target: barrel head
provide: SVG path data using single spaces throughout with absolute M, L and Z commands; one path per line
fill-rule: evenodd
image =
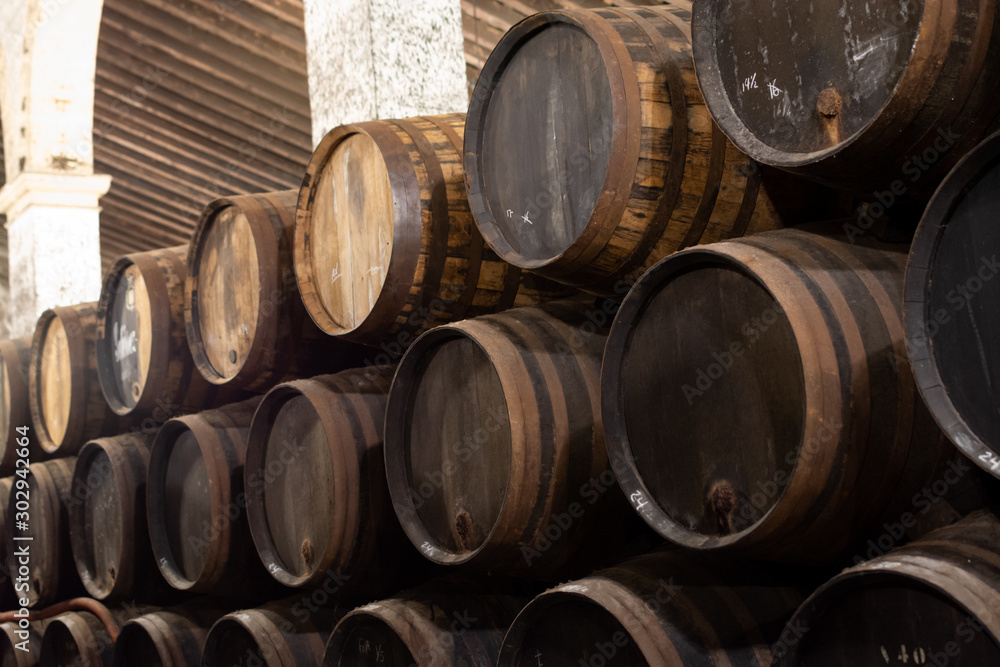
M 102 383 L 106 393 L 110 393 L 109 402 L 126 410 L 134 409 L 143 395 L 150 368 L 152 339 L 153 335 L 150 298 L 144 277 L 135 264 L 127 264 L 106 287 L 111 286 L 112 293 L 102 296 L 102 305 L 107 304 L 102 338 L 98 337 L 98 357 L 101 362 L 110 366 L 101 373 Z
M 39 371 L 39 394 L 43 425 L 50 441 L 60 445 L 66 436 L 70 418 L 72 395 L 71 353 L 66 330 L 60 317 L 52 317 L 48 322 L 43 333 Z

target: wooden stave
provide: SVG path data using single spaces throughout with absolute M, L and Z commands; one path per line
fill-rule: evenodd
M 245 513 L 238 504 L 243 492 L 242 467 L 245 459 L 246 441 L 253 413 L 262 398 L 256 397 L 246 401 L 170 420 L 159 431 L 152 446 L 148 468 L 146 506 L 151 547 L 162 576 L 174 589 L 200 594 L 256 596 L 271 590 L 266 584 L 271 583 L 255 555 Z M 193 582 L 179 572 L 164 522 L 165 509 L 160 475 L 166 473 L 168 461 L 177 436 L 187 430 L 194 436 L 206 465 L 212 488 L 212 523 L 205 568 Z M 231 521 L 225 513 L 229 507 L 236 507 L 239 515 Z M 215 530 L 215 519 L 224 518 L 222 529 Z M 247 585 L 251 581 L 260 585 L 249 591 Z
M 14 660 L 12 667 L 36 667 L 39 663 L 41 645 L 43 640 L 44 630 L 48 621 L 30 623 L 27 629 L 29 636 L 25 652 L 14 647 L 23 640 L 14 633 L 20 630 L 16 623 L 8 622 L 0 624 L 0 660 L 4 657 L 8 649 Z M 8 661 L 4 661 L 5 666 Z
M 290 190 L 266 194 L 233 196 L 215 200 L 205 207 L 192 237 L 187 262 L 184 307 L 186 335 L 195 366 L 209 383 L 258 392 L 265 391 L 280 382 L 320 372 L 334 372 L 356 364 L 352 357 L 360 354 L 359 349 L 342 342 L 332 344 L 316 327 L 306 312 L 294 280 L 293 257 L 294 210 L 298 191 Z M 201 336 L 198 307 L 198 281 L 202 242 L 217 213 L 227 207 L 236 207 L 246 214 L 256 246 L 261 295 L 273 295 L 273 299 L 266 301 L 270 308 L 259 308 L 253 343 L 241 368 L 232 378 L 226 379 L 214 369 L 207 356 Z
M 669 89 L 685 91 L 671 96 L 672 116 L 685 119 L 685 137 L 671 143 L 663 130 L 657 139 L 644 137 L 652 130 L 640 116 L 636 74 L 615 58 L 632 55 L 629 45 L 612 43 L 614 28 L 600 20 L 612 17 L 621 22 L 630 21 L 661 57 L 668 49 L 665 28 L 690 49 L 690 35 L 684 31 L 690 15 L 682 6 L 671 7 L 588 10 L 560 10 L 541 12 L 517 24 L 498 44 L 483 69 L 471 102 L 465 140 L 466 180 L 475 221 L 487 243 L 509 263 L 596 294 L 621 298 L 626 290 L 621 288 L 657 261 L 683 247 L 782 227 L 781 217 L 761 183 L 761 168 L 735 148 L 709 119 L 706 129 L 696 130 L 679 111 L 686 98 L 705 106 L 694 77 L 693 58 L 667 57 Z M 643 127 L 643 147 L 639 145 L 638 132 L 625 132 L 625 119 L 614 135 L 609 167 L 604 189 L 586 229 L 561 255 L 543 260 L 530 259 L 514 251 L 503 238 L 486 198 L 480 165 L 482 149 L 481 127 L 487 112 L 486 102 L 493 93 L 487 88 L 523 39 L 552 22 L 562 22 L 579 27 L 596 40 L 605 57 L 614 95 L 614 118 L 628 118 L 627 127 Z M 708 143 L 718 182 L 708 181 L 694 191 L 694 210 L 682 215 L 693 218 L 687 222 L 673 220 L 685 173 L 695 169 L 687 144 Z M 632 188 L 642 186 L 647 164 L 662 160 L 663 151 L 652 148 L 659 143 L 671 144 L 671 160 L 686 165 L 660 184 L 654 224 L 640 222 L 648 215 L 638 198 L 631 197 Z M 721 184 L 745 193 L 740 202 L 726 203 L 717 199 Z M 722 221 L 711 216 L 715 207 L 730 209 L 719 213 Z M 611 201 L 611 192 L 628 193 Z M 678 63 L 684 70 L 688 81 L 680 74 Z M 644 84 L 652 88 L 661 84 Z
M 256 411 L 249 431 L 244 476 L 249 524 L 258 555 L 268 572 L 282 585 L 292 587 L 312 587 L 322 585 L 331 571 L 350 577 L 342 590 L 362 590 L 369 594 L 386 588 L 393 574 L 406 559 L 406 543 L 393 512 L 384 473 L 383 438 L 385 407 L 394 367 L 370 367 L 281 384 L 265 395 Z M 265 461 L 274 418 L 287 401 L 297 396 L 305 397 L 317 412 L 327 434 L 360 432 L 367 440 L 353 442 L 355 449 L 351 452 L 348 435 L 327 438 L 336 474 L 345 476 L 334 487 L 346 490 L 336 503 L 337 513 L 333 519 L 331 536 L 324 553 L 307 575 L 295 575 L 289 571 L 278 554 L 263 500 L 267 483 L 259 477 L 266 472 Z
M 68 639 L 72 643 L 73 657 L 68 664 L 81 665 L 87 667 L 110 667 L 113 650 L 113 642 L 103 622 L 95 615 L 87 611 L 65 612 L 53 618 L 46 628 L 41 642 L 40 657 L 40 664 L 67 664 L 59 660 L 60 654 L 56 652 L 56 643 L 63 639 Z
M 2 543 L 0 547 L 0 609 L 6 610 L 13 609 L 17 606 L 18 598 L 14 590 L 14 580 L 10 573 L 7 554 L 10 542 L 8 531 L 9 505 L 10 491 L 16 477 L 5 477 L 0 480 L 0 539 Z
M 932 7 L 943 14 L 943 18 L 933 15 L 931 8 L 926 8 L 925 21 L 943 25 L 939 30 L 926 29 L 914 45 L 914 52 L 892 98 L 866 128 L 837 147 L 790 158 L 763 143 L 738 120 L 719 80 L 712 28 L 717 7 L 712 2 L 695 2 L 692 23 L 700 83 L 719 127 L 737 146 L 759 161 L 836 187 L 847 188 L 868 194 L 874 185 L 880 187 L 886 173 L 898 174 L 904 165 L 902 157 L 887 167 L 883 157 L 919 155 L 933 145 L 939 130 L 953 130 L 963 136 L 933 171 L 938 174 L 946 173 L 964 153 L 974 146 L 1000 118 L 1000 97 L 989 92 L 996 89 L 997 71 L 988 77 L 986 67 L 977 79 L 975 63 L 989 62 L 1000 48 L 1000 9 L 993 2 L 986 5 L 987 20 L 981 20 L 974 2 L 963 8 L 937 2 Z M 965 19 L 965 32 L 959 40 L 941 42 L 956 29 L 954 23 Z M 971 63 L 956 63 L 952 49 L 962 50 L 967 44 Z M 920 105 L 935 97 L 942 99 L 938 107 Z M 993 16 L 992 39 L 988 27 L 991 12 Z M 857 141 L 867 134 L 871 145 Z M 948 87 L 948 79 L 958 79 L 957 85 Z
M 0 473 L 9 473 L 14 471 L 17 457 L 15 444 L 17 439 L 21 434 L 16 431 L 19 426 L 31 426 L 28 384 L 32 344 L 32 337 L 21 338 L 0 341 L 0 362 L 4 367 L 10 386 L 8 421 L 7 434 L 0 434 L 4 439 L 0 456 Z
M 332 129 L 316 148 L 305 175 L 296 210 L 295 241 L 295 273 L 305 306 L 316 325 L 327 334 L 361 343 L 380 344 L 396 337 L 403 341 L 433 326 L 567 295 L 572 291 L 509 265 L 485 246 L 470 213 L 463 180 L 454 174 L 462 170 L 462 137 L 465 125 L 465 114 L 449 114 L 394 120 L 380 120 L 345 125 Z M 371 311 L 355 328 L 339 326 L 319 298 L 311 257 L 313 211 L 317 185 L 335 150 L 344 140 L 359 134 L 369 137 L 377 146 L 385 162 L 394 197 L 395 233 L 385 282 Z M 446 268 L 447 260 L 465 260 L 465 279 Z M 442 238 L 448 242 L 442 249 Z
M 97 302 L 47 309 L 40 317 L 33 336 L 29 382 L 29 402 L 34 430 L 45 456 L 73 456 L 88 440 L 124 431 L 128 426 L 128 421 L 112 412 L 99 388 L 96 346 Z M 76 389 L 71 398 L 70 415 L 63 441 L 59 443 L 53 442 L 45 425 L 40 393 L 41 353 L 46 327 L 55 318 L 62 320 L 67 334 L 71 368 L 70 386 Z
M 136 641 L 147 640 L 155 647 L 164 667 L 186 667 L 199 662 L 210 627 L 223 615 L 222 611 L 188 605 L 154 612 L 133 619 L 123 625 L 114 650 L 113 667 L 130 667 L 136 663 L 128 651 Z
M 838 515 L 875 506 L 881 509 L 861 515 L 860 524 L 874 526 L 882 513 L 892 517 L 894 510 L 905 511 L 910 496 L 947 467 L 947 453 L 942 438 L 916 394 L 902 337 L 902 249 L 873 242 L 853 246 L 824 234 L 830 230 L 820 227 L 812 231 L 788 230 L 692 249 L 661 262 L 634 286 L 615 319 L 603 362 L 612 372 L 602 372 L 602 401 L 609 452 L 620 485 L 636 512 L 661 536 L 684 547 L 702 550 L 729 550 L 781 561 L 825 561 L 835 557 L 865 533 L 856 525 L 852 531 L 837 523 Z M 797 326 L 793 323 L 806 378 L 815 378 L 806 388 L 808 414 L 825 414 L 821 421 L 807 420 L 796 464 L 775 506 L 745 529 L 725 536 L 706 536 L 684 528 L 655 503 L 632 457 L 623 419 L 622 382 L 619 372 L 625 358 L 629 327 L 640 312 L 647 296 L 674 274 L 708 261 L 734 266 L 755 277 L 787 312 L 796 314 Z M 837 446 L 803 461 L 801 445 L 813 440 L 824 444 L 822 422 L 839 423 L 867 424 L 873 415 L 848 408 L 879 388 L 863 386 L 855 395 L 844 389 L 851 377 L 836 369 L 847 360 L 838 358 L 824 315 L 834 317 L 841 331 L 854 323 L 855 314 L 864 312 L 851 306 L 839 316 L 830 309 L 826 288 L 819 287 L 823 302 L 807 290 L 790 291 L 800 272 L 813 285 L 814 277 L 787 250 L 795 252 L 797 243 L 834 259 L 844 267 L 858 251 L 874 261 L 883 253 L 894 267 L 885 286 L 891 302 L 881 301 L 880 317 L 891 334 L 900 390 L 899 412 L 886 417 L 898 420 L 893 449 L 880 452 L 878 443 L 841 437 L 845 429 L 838 429 Z M 894 473 L 903 491 L 883 481 L 879 467 L 853 471 L 853 483 L 842 482 L 835 464 L 839 459 L 854 460 L 856 469 L 865 456 L 881 456 L 885 475 Z M 822 505 L 835 490 L 863 489 L 865 478 L 881 491 L 874 501 Z M 872 362 L 875 358 L 856 345 L 847 347 L 851 359 Z M 775 276 L 770 279 L 760 271 L 769 261 Z M 975 487 L 979 480 L 971 479 L 966 483 Z M 859 342 L 870 343 L 867 334 Z

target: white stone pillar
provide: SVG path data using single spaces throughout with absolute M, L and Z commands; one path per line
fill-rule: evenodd
M 332 128 L 345 123 L 376 119 L 463 112 L 469 108 L 460 0 L 305 0 L 305 23 L 314 146 Z
M 47 308 L 98 300 L 100 295 L 102 279 L 100 254 L 99 199 L 110 188 L 111 176 L 52 174 L 23 172 L 0 190 L 0 213 L 6 214 L 9 249 L 10 292 L 9 296 L 11 337 L 30 335 L 40 314 Z

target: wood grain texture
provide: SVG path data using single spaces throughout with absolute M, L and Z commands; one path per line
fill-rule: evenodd
M 387 591 L 397 571 L 407 568 L 407 558 L 417 558 L 402 533 L 392 509 L 384 472 L 383 435 L 386 401 L 394 366 L 349 371 L 279 385 L 266 395 L 256 413 L 249 435 L 245 474 L 248 518 L 259 556 L 271 575 L 285 586 L 316 586 L 326 584 L 329 572 L 348 578 L 339 591 L 370 595 Z
M 485 247 L 470 214 L 464 183 L 461 152 L 465 115 L 450 115 L 367 122 L 334 128 L 319 144 L 310 162 L 299 197 L 295 236 L 295 271 L 304 302 L 316 324 L 328 334 L 365 343 L 399 342 L 404 348 L 416 334 L 434 326 L 572 293 L 569 289 L 511 267 Z
M 465 165 L 471 210 L 486 242 L 504 259 L 519 267 L 601 294 L 614 295 L 616 283 L 684 247 L 782 226 L 780 217 L 761 185 L 762 175 L 755 164 L 728 142 L 711 120 L 696 82 L 689 35 L 690 12 L 680 2 L 652 8 L 544 11 L 520 23 L 504 36 L 487 62 L 472 98 L 465 137 Z
M 1000 345 L 1000 322 L 995 305 L 1000 297 L 1000 235 L 994 222 L 1000 184 L 1000 135 L 993 135 L 959 163 L 938 190 L 926 210 L 913 242 L 906 274 L 906 319 L 908 346 L 913 357 L 916 381 L 922 396 L 940 426 L 962 452 L 990 474 L 1000 477 Z
M 46 627 L 41 644 L 39 665 L 79 665 L 87 667 L 111 667 L 113 651 L 113 642 L 104 624 L 95 614 L 85 611 L 67 612 L 54 617 Z
M 129 422 L 112 411 L 100 389 L 97 354 L 97 302 L 46 310 L 40 318 L 33 337 L 29 378 L 29 400 L 35 436 L 46 455 L 64 456 L 74 454 L 90 439 L 122 432 L 128 428 Z
M 123 625 L 114 649 L 113 667 L 130 667 L 140 665 L 156 665 L 164 667 L 180 667 L 199 664 L 206 639 L 210 628 L 225 612 L 212 608 L 209 604 L 187 603 L 183 605 L 147 614 L 131 620 Z
M 262 392 L 280 382 L 323 372 L 334 372 L 361 362 L 359 349 L 342 341 L 329 340 L 309 319 L 297 289 L 293 266 L 293 243 L 296 190 L 219 199 L 206 206 L 192 239 L 188 259 L 184 309 L 188 343 L 197 368 L 209 383 Z
M 731 549 L 776 560 L 830 560 L 885 519 L 907 509 L 912 496 L 934 480 L 951 453 L 917 393 L 905 347 L 902 313 L 905 249 L 876 243 L 862 244 L 805 230 L 786 230 L 686 251 L 659 263 L 637 283 L 617 314 L 605 354 L 602 381 L 603 409 L 609 452 L 623 490 L 644 520 L 668 540 L 697 550 Z
M 0 474 L 13 473 L 16 459 L 16 441 L 19 436 L 17 428 L 31 425 L 28 389 L 32 338 L 27 337 L 18 339 L 0 341 L 0 409 L 0 436 L 2 447 L 0 451 Z

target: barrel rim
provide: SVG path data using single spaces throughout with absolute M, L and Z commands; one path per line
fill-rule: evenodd
M 85 338 L 85 327 L 81 324 L 78 309 L 96 306 L 95 302 L 71 306 L 51 308 L 44 311 L 37 322 L 32 341 L 32 350 L 29 374 L 29 401 L 31 416 L 41 449 L 47 455 L 69 453 L 70 445 L 79 439 L 85 427 L 87 398 L 82 391 L 73 391 L 73 387 L 80 388 L 85 384 L 85 370 L 87 366 L 87 342 Z M 50 324 L 56 318 L 60 319 L 67 332 L 67 344 L 70 360 L 70 401 L 69 418 L 63 439 L 57 444 L 49 435 L 41 402 L 41 372 L 42 352 Z M 69 336 L 68 331 L 74 327 L 79 333 L 74 336 Z
M 19 433 L 15 430 L 20 426 L 30 426 L 31 416 L 29 404 L 29 396 L 30 360 L 33 336 L 15 338 L 0 340 L 0 364 L 6 367 L 9 387 L 8 399 L 10 408 L 7 433 L 0 432 L 0 469 L 13 471 L 17 457 L 15 443 Z M 18 348 L 23 345 L 23 350 L 28 358 L 28 364 L 22 364 L 22 350 Z M 11 367 L 16 368 L 17 373 L 11 373 Z M 25 423 L 17 424 L 17 419 L 21 420 Z
M 29 521 L 36 526 L 41 523 L 40 535 L 36 532 L 35 537 L 41 538 L 33 544 L 45 547 L 33 552 L 27 592 L 17 592 L 17 597 L 29 599 L 28 607 L 36 608 L 41 604 L 54 602 L 56 594 L 66 585 L 73 585 L 63 577 L 62 566 L 63 550 L 71 545 L 61 543 L 60 536 L 67 511 L 65 499 L 61 495 L 52 473 L 52 468 L 62 468 L 67 477 L 72 475 L 75 456 L 30 464 L 28 468 L 28 492 L 31 498 Z M 7 510 L 7 565 L 10 572 L 18 571 L 14 530 L 17 511 L 15 502 L 9 502 Z M 9 498 L 13 501 L 18 490 L 15 483 L 10 490 Z M 47 516 L 53 520 L 40 522 L 38 516 Z
M 907 348 L 917 387 L 932 416 L 956 448 L 983 470 L 996 478 L 1000 478 L 1000 469 L 992 468 L 985 459 L 1000 460 L 1000 443 L 988 443 L 966 424 L 962 411 L 953 401 L 944 382 L 932 342 L 927 337 L 930 303 L 927 297 L 927 286 L 932 281 L 938 248 L 953 214 L 967 193 L 987 171 L 1000 163 L 1000 131 L 987 138 L 968 154 L 962 158 L 941 183 L 927 206 L 914 235 L 904 278 L 905 291 L 904 312 Z
M 98 633 L 94 631 L 95 624 L 103 628 L 101 621 L 93 614 L 88 611 L 67 611 L 53 618 L 47 626 L 43 635 L 39 655 L 39 663 L 50 664 L 49 655 L 53 650 L 51 643 L 58 640 L 54 638 L 58 632 L 66 632 L 77 648 L 82 649 L 78 655 L 84 664 L 102 664 L 101 654 L 113 647 L 109 636 L 107 645 L 100 651 Z M 49 641 L 50 633 L 53 638 Z
M 410 633 L 401 631 L 406 628 L 397 627 L 396 622 L 407 621 L 412 625 L 426 626 L 439 635 L 440 631 L 435 625 L 419 614 L 411 612 L 408 608 L 398 609 L 386 609 L 388 604 L 394 602 L 397 598 L 391 598 L 370 603 L 354 609 L 343 616 L 334 627 L 326 643 L 321 663 L 322 667 L 334 667 L 340 663 L 331 662 L 335 658 L 339 658 L 344 652 L 349 635 L 362 623 L 374 621 L 382 625 L 394 634 L 409 652 L 411 657 L 419 656 L 427 650 L 427 643 L 418 641 L 425 635 L 416 632 Z
M 742 530 L 723 536 L 710 536 L 687 529 L 661 507 L 643 479 L 632 452 L 626 423 L 622 376 L 634 328 L 644 313 L 650 298 L 659 292 L 674 276 L 692 268 L 716 266 L 737 270 L 769 294 L 777 305 L 782 302 L 771 288 L 757 277 L 752 267 L 738 257 L 724 252 L 726 248 L 739 245 L 739 241 L 718 243 L 695 247 L 671 255 L 655 264 L 631 287 L 616 315 L 605 347 L 601 375 L 601 400 L 606 444 L 610 463 L 622 491 L 634 511 L 659 535 L 678 545 L 700 551 L 708 551 L 738 547 L 756 542 L 761 530 L 779 513 L 792 487 L 792 482 L 783 485 L 766 512 Z M 794 479 L 802 460 L 803 442 L 799 441 L 795 449 L 799 454 L 788 473 L 789 480 Z M 809 375 L 807 359 L 797 352 L 803 376 Z M 787 315 L 796 340 L 801 340 L 804 334 Z M 810 403 L 808 383 L 803 383 L 803 390 L 807 393 L 802 408 L 807 411 Z
M 410 491 L 403 445 L 408 439 L 408 421 L 406 417 L 415 390 L 419 383 L 414 371 L 428 349 L 449 339 L 466 338 L 476 345 L 491 362 L 504 388 L 504 405 L 509 414 L 512 410 L 504 376 L 496 367 L 490 352 L 474 334 L 456 323 L 437 327 L 423 333 L 412 343 L 398 364 L 387 399 L 384 430 L 384 452 L 386 479 L 392 505 L 399 522 L 410 541 L 425 558 L 441 565 L 458 565 L 472 561 L 482 553 L 487 553 L 495 548 L 492 537 L 501 526 L 505 514 L 508 510 L 510 479 L 513 474 L 513 460 L 509 468 L 504 497 L 492 525 L 477 548 L 466 552 L 456 553 L 440 545 L 421 520 Z
M 606 215 L 608 210 L 627 203 L 638 162 L 638 128 L 628 127 L 628 98 L 638 95 L 638 85 L 634 92 L 622 73 L 622 68 L 611 66 L 617 62 L 611 41 L 591 24 L 597 23 L 597 11 L 592 9 L 570 9 L 539 12 L 518 22 L 504 35 L 486 60 L 471 98 L 464 135 L 464 171 L 469 205 L 475 222 L 485 242 L 506 262 L 518 268 L 553 272 L 570 265 L 591 249 L 597 237 L 610 237 L 617 223 L 613 216 Z M 612 95 L 612 117 L 623 119 L 615 124 L 611 136 L 611 147 L 604 183 L 584 230 L 560 254 L 544 259 L 531 259 L 516 251 L 504 237 L 488 202 L 485 185 L 482 181 L 483 141 L 482 132 L 498 78 L 523 44 L 555 23 L 564 23 L 576 27 L 594 41 L 602 56 Z M 599 227 L 590 223 L 603 219 L 607 223 Z
M 219 618 L 211 627 L 206 636 L 202 652 L 202 667 L 215 667 L 214 663 L 208 662 L 209 658 L 213 657 L 222 632 L 236 629 L 247 635 L 262 653 L 266 653 L 260 639 L 270 639 L 270 647 L 278 657 L 278 665 L 293 665 L 297 662 L 281 631 L 265 607 L 231 612 Z

